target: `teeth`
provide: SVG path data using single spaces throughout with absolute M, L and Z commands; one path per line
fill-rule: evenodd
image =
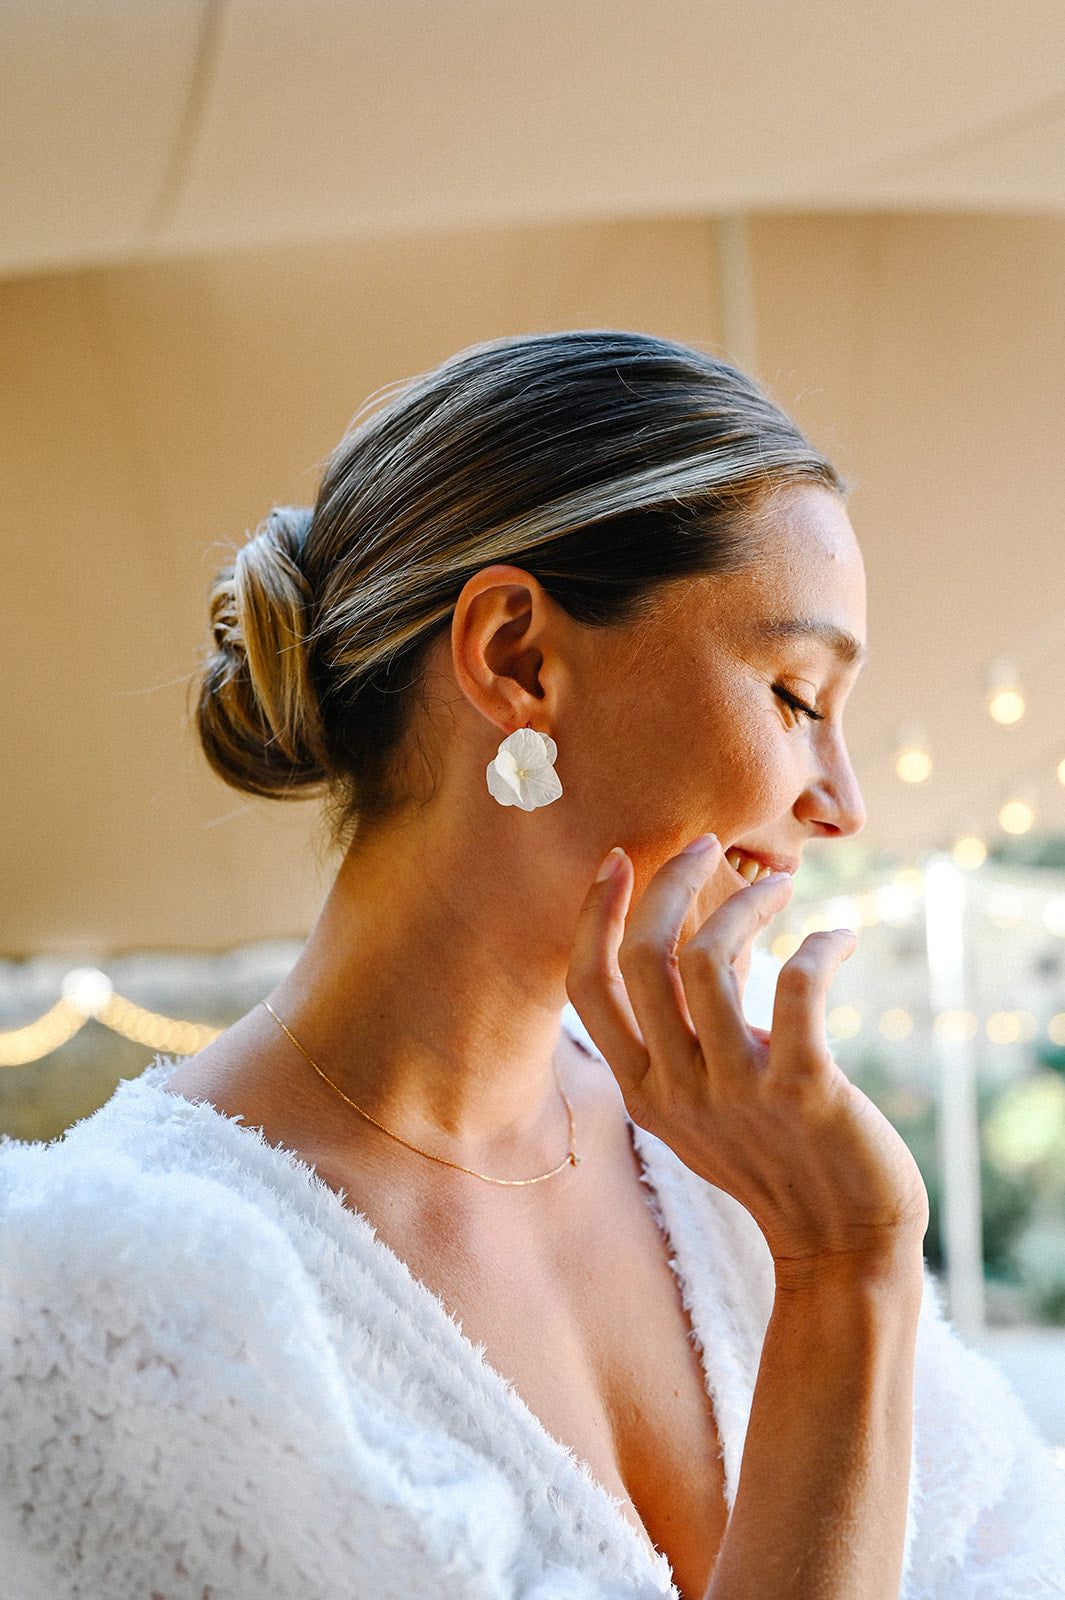
M 727 863 L 749 884 L 754 882 L 763 870 L 757 861 L 738 850 L 731 850 L 726 856 Z
M 727 853 L 725 858 L 727 862 L 748 884 L 754 884 L 770 874 L 771 869 L 737 849 L 733 849 Z

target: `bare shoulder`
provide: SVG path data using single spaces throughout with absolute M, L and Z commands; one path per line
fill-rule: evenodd
M 256 1116 L 257 1103 L 276 1072 L 283 1069 L 284 1057 L 270 1031 L 263 1026 L 263 1019 L 257 1009 L 247 1014 L 194 1056 L 180 1063 L 164 1083 L 167 1091 L 192 1101 L 208 1102 L 223 1114 L 242 1117 L 250 1123 L 260 1121 Z

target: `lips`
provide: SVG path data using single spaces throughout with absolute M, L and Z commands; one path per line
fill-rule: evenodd
M 755 856 L 737 847 L 733 847 L 726 852 L 725 861 L 748 886 L 775 872 L 793 873 L 795 869 L 793 864 Z

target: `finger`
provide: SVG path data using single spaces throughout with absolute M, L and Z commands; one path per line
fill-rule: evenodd
M 793 884 L 789 875 L 778 872 L 734 894 L 711 915 L 680 953 L 679 968 L 688 1007 L 708 1065 L 748 1065 L 755 1037 L 743 1014 L 741 970 L 746 968 L 753 939 L 788 902 Z
M 633 885 L 632 864 L 619 847 L 609 853 L 581 908 L 567 976 L 567 993 L 587 1031 L 617 1077 L 624 1094 L 630 1092 L 644 1079 L 648 1065 L 647 1051 L 629 1001 L 617 959 Z
M 692 1057 L 695 1041 L 677 965 L 678 943 L 695 896 L 721 859 L 721 845 L 714 835 L 700 837 L 667 862 L 654 875 L 628 919 L 624 937 L 617 956 L 633 1011 L 652 1060 L 668 1061 L 674 1068 Z
M 853 931 L 841 929 L 830 932 L 820 932 L 809 935 L 797 951 L 782 967 L 777 982 L 769 1056 L 769 1071 L 778 1077 L 795 1079 L 817 1075 L 833 1062 L 826 1040 L 826 1004 L 829 988 L 842 962 L 852 954 L 857 942 Z

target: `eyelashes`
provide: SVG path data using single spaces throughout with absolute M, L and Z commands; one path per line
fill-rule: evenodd
M 772 691 L 782 703 L 786 705 L 792 712 L 804 716 L 814 722 L 824 720 L 824 714 L 818 712 L 810 705 L 795 695 L 782 684 L 776 682 L 772 687 Z

